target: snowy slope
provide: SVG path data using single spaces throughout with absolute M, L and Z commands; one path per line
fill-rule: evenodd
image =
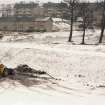
M 0 93 L 0 99 L 1 99 L 0 103 L 3 105 L 101 105 L 99 104 L 104 105 L 105 103 L 105 97 L 102 95 L 98 96 L 92 95 L 85 95 L 87 94 L 80 96 L 82 95 L 74 94 L 72 92 L 69 94 L 65 94 L 60 92 L 56 92 L 53 90 L 49 89 L 49 91 L 47 91 L 45 87 L 41 87 L 40 85 L 40 89 L 38 86 L 30 88 L 22 87 L 23 86 L 19 87 L 19 86 L 17 87 L 7 87 L 7 89 L 0 91 L 1 95 Z
M 54 46 L 55 45 L 47 45 L 32 43 L 1 43 L 0 46 L 0 58 L 1 62 L 8 66 L 9 67 L 15 67 L 20 64 L 27 64 L 32 67 L 36 69 L 44 70 L 51 74 L 53 76 L 60 79 L 73 81 L 74 83 L 76 82 L 80 82 L 81 85 L 87 86 L 87 85 L 95 87 L 100 85 L 104 85 L 105 83 L 105 78 L 104 74 L 105 70 L 104 71 L 105 66 L 104 64 L 105 60 L 105 56 L 104 51 L 105 53 L 104 46 L 73 46 L 62 44 Z
M 60 18 L 53 18 L 53 30 L 58 31 L 69 31 L 70 29 L 70 25 L 66 23 L 69 21 L 64 19 L 63 20 Z
M 99 46 L 75 46 L 67 44 L 51 45 L 31 43 L 19 43 L 13 42 L 15 43 L 0 43 L 0 61 L 8 67 L 15 67 L 20 64 L 27 64 L 33 68 L 43 70 L 48 72 L 48 73 L 56 78 L 60 79 L 62 80 L 53 80 L 53 82 L 50 81 L 46 82 L 42 82 L 39 84 L 35 84 L 31 86 L 27 86 L 20 84 L 20 82 L 19 81 L 6 79 L 7 80 L 1 80 L 0 85 L 0 96 L 1 104 L 4 105 L 101 105 L 99 104 L 104 105 L 105 103 L 104 91 L 104 87 L 102 88 L 98 86 L 104 86 L 105 82 L 105 73 L 104 75 L 105 69 L 104 71 L 105 66 L 104 61 L 105 63 L 105 47 L 101 45 Z M 29 85 L 29 81 L 25 81 L 28 82 Z
M 18 66 L 20 64 L 26 64 L 35 69 L 45 71 L 55 78 L 57 78 L 57 80 L 52 80 L 42 81 L 44 80 L 36 81 L 33 85 L 33 82 L 26 79 L 25 79 L 23 83 L 18 80 L 2 79 L 0 81 L 0 100 L 1 104 L 0 105 L 101 105 L 99 104 L 104 105 L 105 103 L 105 92 L 104 94 L 105 88 L 105 46 L 103 45 L 92 46 L 88 45 L 72 45 L 69 43 L 67 43 L 69 35 L 69 32 L 64 32 L 66 24 L 64 23 L 58 23 L 54 23 L 59 26 L 58 27 L 62 24 L 63 24 L 63 27 L 61 26 L 60 32 L 56 32 L 36 33 L 16 33 L 4 34 L 5 36 L 1 39 L 0 40 L 0 63 L 2 63 L 9 67 L 13 68 Z M 90 31 L 92 30 L 87 30 L 86 37 L 86 39 L 85 39 L 87 43 L 96 43 L 98 42 L 98 38 L 100 34 L 99 30 Z M 73 36 L 73 41 L 75 41 L 75 43 L 80 43 L 82 38 L 82 32 L 78 31 L 74 31 Z
M 46 44 L 59 43 L 67 43 L 68 39 L 70 33 L 67 31 L 68 32 L 64 31 L 63 32 L 59 31 L 61 32 L 52 32 L 38 33 L 32 32 L 34 33 L 17 33 L 15 36 L 15 33 L 8 34 L 6 35 L 4 34 L 3 38 L 0 39 L 0 42 L 31 42 L 29 41 L 33 42 Z M 91 30 L 87 30 L 86 33 L 85 42 L 88 44 L 96 44 L 99 40 L 100 30 L 93 30 L 95 31 Z M 73 34 L 73 41 L 78 44 L 80 44 L 82 40 L 82 35 L 84 34 L 80 31 L 74 31 Z M 105 37 L 103 37 L 103 41 L 105 41 Z

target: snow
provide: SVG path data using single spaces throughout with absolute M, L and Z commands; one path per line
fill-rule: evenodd
M 105 99 L 104 95 L 100 95 L 92 94 L 88 93 L 88 94 L 85 93 L 83 94 L 77 92 L 81 90 L 72 89 L 71 87 L 71 90 L 62 89 L 58 87 L 53 88 L 55 87 L 51 85 L 50 84 L 51 88 L 49 86 L 49 88 L 45 86 L 41 85 L 40 86 L 28 87 L 29 88 L 25 87 L 24 87 L 18 84 L 19 85 L 13 86 L 9 83 L 8 85 L 6 82 L 6 86 L 4 89 L 4 87 L 0 89 L 0 94 L 1 92 L 0 96 L 1 102 L 2 105 L 60 105 L 58 104 L 63 105 L 82 105 L 80 104 L 87 105 L 100 105 L 100 104 L 104 105 L 105 103 Z
M 77 20 L 77 22 L 82 22 L 83 20 L 83 18 L 82 17 L 78 17 Z
M 66 23 L 61 23 L 63 22 L 59 23 L 54 23 L 53 25 L 59 29 L 61 31 L 69 31 L 70 29 L 69 30 L 70 26 L 70 25 Z
M 58 104 L 63 105 L 82 105 L 80 104 L 85 105 L 98 105 L 102 104 L 104 105 L 105 103 L 105 99 L 104 95 L 99 95 L 93 94 L 87 93 L 89 94 L 84 93 L 84 94 L 79 93 L 78 95 L 78 91 L 80 91 L 75 89 L 69 88 L 72 90 L 68 90 L 60 87 L 53 86 L 48 84 L 46 84 L 50 86 L 49 87 L 41 85 L 37 86 L 37 85 L 33 87 L 26 87 L 19 85 L 21 84 L 16 83 L 16 86 L 11 85 L 13 81 L 9 81 L 11 80 L 7 81 L 11 83 L 7 83 L 7 82 L 1 85 L 2 86 L 4 87 L 2 88 L 0 88 L 0 97 L 2 105 L 60 105 Z M 67 91 L 68 93 L 65 92 Z
M 73 80 L 73 82 L 76 78 L 78 81 L 78 76 L 79 74 L 83 75 L 83 78 L 80 78 L 80 82 L 81 81 L 83 85 L 91 84 L 94 88 L 95 87 L 98 85 L 104 84 L 102 81 L 105 79 L 104 72 L 103 68 L 105 67 L 103 61 L 104 63 L 105 56 L 104 54 L 105 50 L 104 46 L 82 46 L 64 45 L 59 45 L 55 46 L 47 45 L 32 43 L 1 43 L 0 46 L 1 46 L 0 49 L 1 54 L 0 58 L 1 62 L 9 67 L 15 67 L 20 64 L 27 64 L 32 67 L 36 69 L 39 69 L 47 71 L 55 77 L 60 78 L 64 80 Z M 98 74 L 93 77 L 92 75 L 95 74 L 93 73 Z M 97 51 L 100 49 L 102 49 L 102 51 Z M 100 71 L 103 70 L 103 72 Z M 97 64 L 97 68 L 96 66 Z M 3 49 L 5 50 L 2 50 Z
M 23 83 L 18 80 L 11 80 L 7 78 L 5 79 L 0 79 L 0 101 L 1 105 L 105 105 L 105 66 L 104 61 L 105 63 L 105 46 L 103 45 L 78 45 L 81 42 L 82 36 L 82 32 L 80 31 L 74 31 L 73 34 L 73 41 L 77 43 L 77 45 L 74 45 L 71 44 L 67 42 L 69 36 L 69 32 L 67 31 L 63 31 L 66 29 L 64 28 L 69 29 L 69 25 L 65 23 L 53 23 L 61 30 L 58 32 L 34 33 L 5 33 L 5 37 L 4 35 L 2 39 L 0 39 L 0 63 L 2 63 L 8 67 L 14 68 L 18 66 L 20 64 L 26 64 L 35 69 L 39 70 L 43 70 L 50 74 L 52 76 L 58 79 L 56 80 L 45 80 L 39 79 L 41 80 L 36 80 L 36 83 L 32 84 L 30 80 L 25 79 Z M 86 43 L 90 44 L 91 43 L 93 44 L 98 42 L 98 38 L 100 33 L 100 31 L 95 29 L 94 31 L 90 30 L 87 30 L 86 37 Z M 29 85 L 26 84 L 28 83 Z
M 59 18 L 53 18 L 53 30 L 56 31 L 69 31 L 70 29 L 70 25 L 68 24 L 68 20 L 63 19 Z
M 64 19 L 58 18 L 53 18 L 53 22 L 62 22 L 62 19 L 63 21 L 64 22 L 68 21 Z

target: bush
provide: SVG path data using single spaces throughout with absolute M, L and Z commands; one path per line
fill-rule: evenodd
M 36 30 L 32 29 L 29 29 L 25 32 L 34 32 Z
M 35 32 L 40 32 L 40 30 L 36 29 Z
M 37 29 L 29 29 L 25 32 L 46 32 L 46 29 L 41 29 L 43 30 Z
M 46 29 L 40 30 L 41 29 L 37 29 L 37 30 L 34 31 L 37 32 L 46 32 Z
M 44 30 L 41 30 L 41 32 L 46 32 L 46 29 L 42 29 Z
M 3 37 L 3 35 L 0 35 L 0 39 L 4 38 Z

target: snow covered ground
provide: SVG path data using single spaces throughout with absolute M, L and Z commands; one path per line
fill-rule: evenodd
M 105 99 L 104 95 L 100 95 L 88 94 L 89 95 L 85 94 L 77 94 L 78 92 L 77 90 L 76 94 L 71 90 L 67 93 L 63 93 L 66 91 L 63 90 L 59 88 L 55 89 L 52 88 L 54 87 L 48 88 L 47 88 L 43 86 L 44 87 L 40 86 L 37 86 L 29 88 L 24 87 L 20 86 L 11 87 L 6 83 L 7 84 L 4 90 L 2 89 L 0 96 L 1 102 L 2 105 L 101 105 L 99 104 L 104 105 L 105 103 Z M 61 91 L 65 91 L 63 92 Z
M 74 90 L 77 92 L 73 92 L 72 88 L 68 93 L 65 93 L 64 89 L 62 90 L 61 88 L 57 88 L 53 89 L 53 87 L 46 88 L 45 86 L 37 86 L 28 88 L 20 86 L 15 86 L 10 87 L 10 82 L 8 85 L 6 82 L 6 86 L 5 89 L 0 89 L 1 91 L 0 90 L 1 95 L 0 93 L 1 104 L 4 105 L 101 105 L 99 104 L 104 105 L 105 103 L 105 99 L 104 95 L 85 94 L 78 94 L 78 90 Z
M 35 84 L 31 86 L 21 85 L 18 81 L 8 80 L 2 80 L 0 84 L 0 93 L 1 91 L 0 97 L 2 105 L 29 105 L 27 104 L 34 105 L 59 105 L 57 104 L 66 105 L 101 105 L 99 104 L 104 105 L 105 103 L 104 91 L 105 89 L 105 63 L 104 65 L 105 59 L 105 48 L 103 45 L 97 46 L 85 46 L 75 45 L 77 46 L 66 44 L 51 45 L 43 44 L 44 43 L 40 44 L 30 42 L 25 42 L 21 43 L 17 42 L 1 42 L 0 45 L 0 57 L 1 63 L 5 64 L 8 67 L 15 67 L 20 64 L 27 64 L 33 68 L 43 70 L 47 72 L 54 77 L 58 79 L 59 80 L 55 80 L 44 82 L 46 83 Z M 7 99 L 7 101 L 4 100 Z
M 25 79 L 22 84 L 19 80 L 1 79 L 0 82 L 0 101 L 1 105 L 105 105 L 105 50 L 105 46 L 103 45 L 73 45 L 67 42 L 69 36 L 69 32 L 63 30 L 65 25 L 63 25 L 60 30 L 59 32 L 36 33 L 13 33 L 5 34 L 5 36 L 4 37 L 0 39 L 0 63 L 4 64 L 8 67 L 14 68 L 18 66 L 20 64 L 26 64 L 35 69 L 45 71 L 55 78 L 57 79 L 45 80 L 41 79 L 37 80 L 33 83 L 33 81 Z M 99 30 L 87 30 L 86 39 L 86 43 L 89 44 L 93 44 L 98 42 L 98 39 L 100 32 Z M 78 31 L 74 31 L 73 36 L 73 41 L 78 44 L 81 42 L 82 36 L 82 32 Z M 62 24 L 60 23 L 56 23 L 56 25 Z
M 5 35 L 4 37 L 0 39 L 0 42 L 31 42 L 29 41 L 33 42 L 47 44 L 60 43 L 64 43 L 68 41 L 69 33 L 69 31 L 60 31 L 58 32 L 54 32 L 38 33 L 33 33 L 35 32 L 31 33 L 20 33 L 22 34 L 18 33 L 20 34 L 16 33 L 18 34 L 14 33 L 6 34 Z M 85 39 L 87 44 L 93 44 L 97 43 L 99 38 L 100 32 L 100 30 L 93 30 L 95 31 L 91 30 L 87 30 L 86 36 Z M 80 31 L 74 31 L 73 34 L 73 41 L 78 44 L 80 44 L 82 39 L 82 34 L 84 34 Z M 104 39 L 105 41 L 105 36 Z

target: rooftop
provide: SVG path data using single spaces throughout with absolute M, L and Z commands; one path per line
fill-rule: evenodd
M 21 22 L 26 22 L 29 21 L 27 22 L 38 21 L 46 21 L 50 19 L 52 20 L 51 17 L 44 17 L 38 18 L 32 17 L 28 17 L 24 16 L 26 17 L 23 16 L 21 17 L 2 17 L 0 18 L 0 22 L 13 22 L 17 21 L 18 22 L 23 21 Z

